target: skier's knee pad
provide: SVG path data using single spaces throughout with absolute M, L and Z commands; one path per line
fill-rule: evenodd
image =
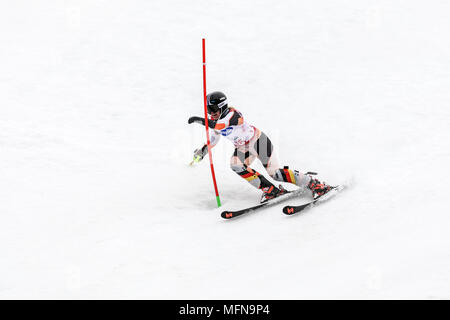
M 272 176 L 274 180 L 283 182 L 287 182 L 294 183 L 295 185 L 296 177 L 295 179 L 295 174 L 293 170 L 291 170 L 286 166 L 287 167 L 276 169 L 271 177 Z
M 305 187 L 310 180 L 310 177 L 305 175 L 301 173 L 296 170 L 292 170 L 287 167 L 285 167 L 276 170 L 273 176 L 272 176 L 274 180 L 283 182 L 287 182 L 295 184 L 300 187 Z
M 243 165 L 231 164 L 230 166 L 232 170 L 238 174 L 241 177 L 247 181 L 252 185 L 257 188 L 261 188 L 261 182 L 263 177 L 257 172 L 245 165 Z

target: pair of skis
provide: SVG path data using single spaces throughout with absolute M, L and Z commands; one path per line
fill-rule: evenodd
M 229 219 L 234 218 L 253 211 L 280 203 L 297 196 L 301 195 L 306 190 L 298 189 L 294 191 L 290 191 L 283 195 L 275 198 L 263 203 L 250 207 L 241 210 L 233 211 L 223 211 L 220 216 L 225 219 Z M 334 187 L 328 192 L 322 196 L 319 197 L 304 204 L 297 206 L 285 206 L 282 211 L 287 215 L 292 215 L 303 211 L 308 208 L 312 207 L 323 201 L 327 200 L 343 189 L 344 187 L 343 185 L 339 185 Z

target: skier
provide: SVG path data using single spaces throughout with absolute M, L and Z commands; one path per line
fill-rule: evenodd
M 215 91 L 207 95 L 207 111 L 210 116 L 208 120 L 208 126 L 212 129 L 210 140 L 211 147 L 215 147 L 222 135 L 234 143 L 235 149 L 230 161 L 230 166 L 232 170 L 255 187 L 262 190 L 261 204 L 262 203 L 288 192 L 280 184 L 278 188 L 269 181 L 261 174 L 249 167 L 256 158 L 260 160 L 269 175 L 276 181 L 292 183 L 303 189 L 307 188 L 311 191 L 314 199 L 318 198 L 332 189 L 332 187 L 313 178 L 310 173 L 303 174 L 296 170 L 291 170 L 288 166 L 280 167 L 276 156 L 273 149 L 273 145 L 265 133 L 245 121 L 241 113 L 232 107 L 228 106 L 227 98 L 223 92 Z M 209 151 L 206 143 L 202 147 L 194 151 L 194 162 L 200 162 Z M 205 126 L 205 119 L 200 117 L 189 117 L 188 123 L 199 123 Z

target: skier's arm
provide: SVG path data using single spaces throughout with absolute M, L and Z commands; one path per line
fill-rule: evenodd
M 208 148 L 206 142 L 202 147 L 195 150 L 194 149 L 194 154 L 193 161 L 196 162 L 200 162 L 208 152 Z M 219 133 L 218 133 L 214 131 L 211 131 L 210 134 L 210 145 L 212 149 L 219 141 L 221 136 Z
M 212 131 L 210 135 L 210 143 L 211 147 L 214 147 L 219 141 L 221 137 L 221 134 L 215 131 Z
M 193 116 L 189 118 L 188 121 L 189 124 L 194 123 L 198 123 L 202 125 L 205 125 L 205 119 L 201 117 Z M 216 125 L 217 121 L 216 120 L 212 120 L 208 119 L 208 127 L 214 129 Z

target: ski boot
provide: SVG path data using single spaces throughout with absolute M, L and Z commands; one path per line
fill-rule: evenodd
M 333 189 L 333 187 L 329 185 L 327 185 L 324 181 L 323 183 L 318 180 L 311 177 L 311 181 L 309 183 L 307 187 L 312 191 L 312 195 L 314 200 L 315 200 L 322 196 L 328 192 Z
M 268 201 L 272 199 L 282 195 L 288 192 L 282 185 L 279 185 L 279 188 L 278 188 L 273 185 L 270 186 L 266 187 L 265 187 L 261 189 L 263 192 L 260 203 L 263 203 Z

